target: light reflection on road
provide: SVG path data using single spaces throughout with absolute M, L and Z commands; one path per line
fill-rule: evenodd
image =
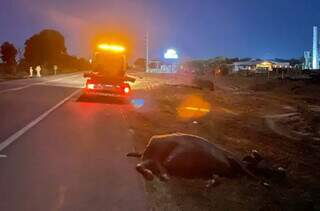
M 134 108 L 139 108 L 143 107 L 145 103 L 144 99 L 133 99 L 132 98 L 131 103 Z
M 204 116 L 208 114 L 211 110 L 211 104 L 205 100 L 200 96 L 192 95 L 190 95 L 183 100 L 178 109 L 178 115 L 179 117 L 187 119 L 192 118 L 199 118 Z

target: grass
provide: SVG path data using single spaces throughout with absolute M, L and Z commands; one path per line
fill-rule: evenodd
M 320 209 L 320 178 L 318 173 L 314 172 L 314 167 L 320 165 L 320 160 L 311 159 L 320 152 L 318 148 L 310 147 L 310 143 L 290 140 L 276 134 L 269 129 L 262 115 L 268 112 L 277 112 L 282 111 L 279 100 L 272 98 L 267 98 L 265 94 L 239 95 L 220 90 L 213 92 L 185 87 L 173 87 L 166 85 L 151 91 L 149 100 L 153 101 L 152 109 L 147 112 L 132 111 L 128 116 L 134 135 L 135 144 L 138 151 L 142 151 L 152 135 L 178 132 L 189 133 L 201 136 L 233 153 L 240 158 L 252 149 L 257 149 L 269 160 L 276 165 L 285 167 L 288 172 L 288 181 L 283 184 L 272 184 L 272 188 L 269 190 L 256 183 L 245 178 L 231 180 L 225 179 L 221 185 L 215 188 L 210 192 L 206 192 L 204 188 L 204 181 L 194 181 L 174 179 L 167 184 L 156 181 L 146 183 L 151 210 L 312 210 Z M 191 95 L 200 96 L 212 105 L 211 113 L 201 117 L 180 118 L 177 109 L 186 98 Z

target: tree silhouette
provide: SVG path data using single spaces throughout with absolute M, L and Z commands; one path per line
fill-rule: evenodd
M 65 46 L 65 41 L 63 36 L 60 32 L 53 30 L 44 30 L 39 33 L 34 35 L 28 39 L 25 43 L 25 50 L 24 54 L 25 62 L 31 65 L 45 65 L 45 66 L 49 65 L 60 64 L 61 60 L 61 57 L 67 53 L 67 50 Z
M 146 60 L 143 58 L 139 58 L 135 60 L 134 64 L 135 66 L 140 68 L 144 68 L 146 64 Z
M 1 46 L 0 48 L 1 58 L 3 62 L 9 65 L 13 65 L 16 64 L 16 57 L 18 52 L 14 45 L 8 42 L 4 42 Z

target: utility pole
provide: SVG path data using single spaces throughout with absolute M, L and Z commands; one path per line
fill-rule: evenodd
M 146 34 L 146 72 L 149 72 L 149 35 L 147 31 Z

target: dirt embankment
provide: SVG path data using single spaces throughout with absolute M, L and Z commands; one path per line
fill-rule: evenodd
M 147 191 L 151 202 L 150 207 L 156 210 L 313 210 L 320 209 L 320 173 L 314 170 L 320 163 L 320 146 L 317 134 L 318 117 L 309 112 L 309 107 L 297 106 L 302 105 L 304 101 L 297 95 L 286 92 L 273 92 L 278 89 L 286 89 L 273 85 L 264 85 L 273 89 L 269 90 L 256 90 L 252 87 L 256 84 L 248 79 L 230 78 L 223 78 L 215 83 L 217 88 L 215 92 L 187 87 L 164 85 L 152 90 L 149 94 L 151 102 L 147 112 L 142 108 L 129 113 L 128 117 L 134 136 L 137 151 L 142 151 L 152 135 L 179 132 L 190 133 L 204 137 L 233 153 L 240 158 L 250 150 L 256 149 L 262 152 L 264 156 L 277 166 L 282 166 L 286 168 L 288 173 L 288 181 L 284 184 L 273 184 L 271 189 L 267 190 L 256 183 L 245 178 L 232 180 L 226 180 L 219 186 L 208 193 L 203 190 L 204 182 L 198 181 L 190 181 L 174 179 L 166 185 L 156 181 L 147 183 Z M 181 107 L 192 96 L 202 99 L 202 104 L 192 105 L 192 107 L 203 106 L 205 102 L 210 104 L 210 112 L 204 112 L 194 111 L 185 115 L 181 111 Z M 275 128 L 286 134 L 288 133 L 295 138 L 287 137 L 273 130 L 267 122 L 271 118 Z M 273 115 L 295 113 L 289 118 L 279 118 Z M 292 133 L 292 128 L 296 128 L 297 133 Z M 232 87 L 229 89 L 222 89 L 218 87 Z M 302 128 L 308 132 L 301 133 Z
M 294 96 L 298 96 L 312 99 L 317 102 L 319 103 L 320 101 L 320 96 L 318 96 L 318 94 L 320 90 L 320 81 L 315 81 L 309 80 L 305 79 L 307 80 L 273 80 L 262 82 L 256 84 L 252 84 L 250 87 L 251 90 L 258 92 L 271 92 L 275 94 L 280 94 Z

